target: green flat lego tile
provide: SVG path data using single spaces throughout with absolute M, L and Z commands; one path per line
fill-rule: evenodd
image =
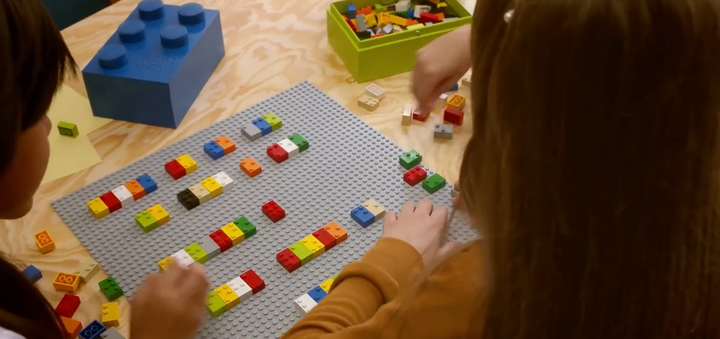
M 157 220 L 147 211 L 142 211 L 135 216 L 135 221 L 143 230 L 146 233 L 150 232 L 158 227 Z
M 206 306 L 208 310 L 212 317 L 216 317 L 222 314 L 227 310 L 227 306 L 219 296 L 213 291 L 208 294 L 206 301 Z
M 309 142 L 303 137 L 300 134 L 296 133 L 288 137 L 288 139 L 292 141 L 296 146 L 298 146 L 300 152 L 302 152 L 308 149 L 309 147 Z
M 273 132 L 281 127 L 282 127 L 282 122 L 280 118 L 278 117 L 273 113 L 268 113 L 262 116 L 262 118 L 271 126 L 272 130 Z
M 422 181 L 422 187 L 429 193 L 434 193 L 442 188 L 446 185 L 446 180 L 440 175 L 436 173 Z
M 113 277 L 108 277 L 98 283 L 100 290 L 105 294 L 109 301 L 112 301 L 124 295 L 122 288 L 119 286 Z
M 195 242 L 186 247 L 185 250 L 197 263 L 202 264 L 206 262 L 209 259 L 207 254 L 201 247 L 197 242 Z
M 246 239 L 256 234 L 256 227 L 245 217 L 243 216 L 234 221 L 235 225 L 242 231 L 245 236 L 245 240 Z
M 407 170 L 409 170 L 418 165 L 419 165 L 422 160 L 422 155 L 416 151 L 414 150 L 409 151 L 411 152 L 404 153 L 404 154 L 400 156 L 399 161 L 401 166 L 405 168 Z
M 301 261 L 301 265 L 304 265 L 309 262 L 312 258 L 312 252 L 300 241 L 288 247 Z

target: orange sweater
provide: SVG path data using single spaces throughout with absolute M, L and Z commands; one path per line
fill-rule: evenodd
M 422 282 L 423 266 L 419 253 L 410 245 L 397 239 L 380 239 L 374 247 L 366 253 L 360 261 L 346 265 L 334 282 L 330 294 L 302 319 L 297 322 L 282 338 L 289 339 L 329 339 L 333 338 L 356 339 L 410 338 L 414 339 L 467 338 L 479 338 L 485 313 L 481 306 L 485 289 L 482 280 L 482 241 L 477 241 L 455 255 L 426 280 Z

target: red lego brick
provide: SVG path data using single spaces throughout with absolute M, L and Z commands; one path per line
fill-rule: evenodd
M 351 20 L 347 19 L 346 20 L 346 21 L 349 26 L 353 31 L 354 32 L 358 31 L 357 30 L 357 27 L 353 24 Z
M 209 236 L 220 248 L 221 252 L 223 252 L 229 249 L 233 246 L 231 238 L 221 229 L 219 229 L 216 231 L 211 233 Z
M 430 114 L 428 113 L 422 114 L 422 113 L 418 111 L 414 111 L 413 114 L 413 119 L 416 120 L 423 122 L 426 121 Z
M 173 160 L 165 164 L 165 169 L 168 174 L 174 179 L 177 180 L 183 177 L 187 174 L 185 168 L 175 159 L 173 159 Z
M 81 302 L 79 297 L 74 295 L 69 294 L 65 294 L 55 309 L 56 313 L 61 316 L 69 318 L 72 318 L 75 313 L 79 307 Z
M 443 119 L 447 122 L 456 125 L 461 126 L 463 122 L 464 112 L 461 110 L 451 107 L 447 107 L 444 111 L 444 115 Z
M 417 166 L 406 172 L 403 176 L 403 180 L 411 186 L 414 186 L 427 178 L 427 172 L 420 167 L 418 166 Z
M 111 213 L 120 209 L 122 205 L 118 198 L 111 192 L 107 192 L 99 197 L 105 204 L 108 208 L 110 213 Z
M 434 23 L 441 22 L 436 14 L 428 13 L 421 13 L 419 20 L 420 23 L 425 23 L 430 22 Z
M 269 157 L 273 159 L 276 163 L 280 163 L 288 159 L 288 154 L 282 147 L 277 144 L 273 144 L 273 145 L 267 148 L 267 153 Z
M 377 34 L 370 37 L 372 38 L 377 38 L 385 35 L 385 33 L 381 33 L 379 34 Z
M 301 266 L 301 261 L 290 249 L 286 248 L 283 251 L 279 252 L 276 256 L 277 261 L 290 273 L 292 272 Z
M 326 252 L 337 244 L 337 241 L 333 235 L 323 228 L 322 228 L 311 234 L 316 238 L 324 245 L 325 249 Z
M 272 200 L 262 206 L 262 211 L 272 222 L 277 222 L 283 219 L 286 215 L 284 210 L 275 202 Z
M 265 288 L 265 284 L 263 280 L 251 269 L 240 275 L 240 278 L 252 289 L 253 295 L 256 294 Z

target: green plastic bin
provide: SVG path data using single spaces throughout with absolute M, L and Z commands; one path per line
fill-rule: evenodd
M 450 13 L 460 18 L 451 21 L 443 22 L 420 28 L 370 39 L 360 40 L 355 33 L 342 18 L 342 14 L 347 12 L 348 4 L 354 3 L 358 9 L 367 6 L 373 6 L 379 1 L 375 0 L 335 1 L 327 11 L 327 31 L 329 43 L 339 56 L 357 82 L 364 82 L 401 73 L 411 71 L 413 67 L 415 54 L 418 50 L 436 38 L 471 22 L 472 18 L 470 13 L 456 0 L 443 0 L 449 5 L 445 13 Z

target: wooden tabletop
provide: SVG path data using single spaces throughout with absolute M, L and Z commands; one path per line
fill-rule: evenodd
M 451 182 L 457 180 L 464 146 L 470 135 L 472 121 L 468 114 L 463 127 L 456 128 L 453 141 L 434 141 L 433 126 L 442 121 L 439 109 L 424 124 L 414 121 L 412 126 L 400 126 L 402 106 L 413 101 L 409 88 L 410 77 L 408 73 L 374 81 L 388 92 L 377 111 L 370 112 L 358 107 L 357 100 L 367 84 L 357 84 L 328 43 L 326 36 L 326 12 L 331 0 L 288 1 L 284 0 L 195 0 L 207 8 L 220 10 L 226 54 L 179 127 L 175 130 L 116 121 L 110 123 L 88 135 L 104 162 L 91 168 L 42 186 L 36 195 L 33 211 L 21 220 L 4 222 L 0 229 L 0 251 L 25 263 L 35 265 L 45 275 L 38 285 L 54 307 L 64 293 L 54 291 L 51 282 L 57 272 L 72 272 L 79 261 L 90 258 L 89 254 L 49 205 L 54 201 L 173 143 L 255 104 L 304 80 L 312 83 L 404 149 L 415 149 L 423 154 L 423 163 L 443 175 Z M 123 0 L 66 29 L 62 33 L 74 57 L 82 69 L 141 0 Z M 77 292 L 83 304 L 74 317 L 86 325 L 92 320 L 100 318 L 100 304 L 107 301 L 96 284 L 107 276 L 101 271 Z M 56 242 L 56 249 L 48 254 L 41 254 L 34 243 L 33 234 L 47 229 Z M 120 330 L 127 337 L 129 329 L 128 301 L 122 297 L 120 303 L 122 315 Z M 69 80 L 68 85 L 86 96 L 82 78 Z M 184 0 L 165 0 L 165 4 L 184 4 Z M 460 94 L 468 98 L 468 88 L 461 88 Z

